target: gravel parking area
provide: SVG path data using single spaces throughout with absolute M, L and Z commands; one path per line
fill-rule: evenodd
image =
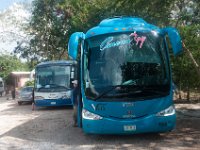
M 176 104 L 177 112 L 177 128 L 173 131 L 169 133 L 155 134 L 124 135 L 90 135 L 84 134 L 80 128 L 76 128 L 72 127 L 72 107 L 45 108 L 41 108 L 35 111 L 31 110 L 31 104 L 24 104 L 19 107 L 15 100 L 8 100 L 4 97 L 0 97 L 0 150 L 38 150 L 53 150 L 66 149 L 72 150 L 76 149 L 80 150 L 87 149 L 117 149 L 121 150 L 122 149 L 129 150 L 136 149 L 140 150 L 142 149 L 175 150 L 189 150 L 187 149 L 200 150 L 200 103 L 196 104 Z

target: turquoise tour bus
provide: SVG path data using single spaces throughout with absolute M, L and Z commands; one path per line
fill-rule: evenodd
M 131 134 L 153 132 L 157 133 L 170 131 L 174 129 L 176 124 L 176 115 L 173 100 L 172 75 L 170 66 L 169 49 L 169 43 L 175 56 L 182 52 L 182 42 L 178 31 L 172 27 L 160 28 L 148 23 L 141 18 L 129 17 L 116 17 L 103 20 L 97 26 L 90 29 L 85 33 L 79 32 L 73 33 L 69 39 L 68 48 L 68 52 L 71 57 L 79 62 L 78 66 L 80 71 L 78 75 L 79 83 L 80 84 L 77 115 L 79 127 L 82 127 L 85 133 L 100 134 Z

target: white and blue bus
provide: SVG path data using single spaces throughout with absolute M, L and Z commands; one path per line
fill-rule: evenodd
M 68 60 L 70 61 L 53 61 L 43 62 L 37 65 L 35 71 L 35 75 L 34 96 L 34 104 L 37 106 L 57 106 L 68 105 L 72 105 L 72 99 L 71 101 L 72 91 L 72 82 L 76 77 L 76 61 L 72 61 Z

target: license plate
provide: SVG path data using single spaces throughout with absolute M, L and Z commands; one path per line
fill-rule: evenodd
M 136 131 L 136 125 L 124 125 L 124 131 Z
M 55 105 L 57 103 L 55 102 L 51 102 L 52 105 Z

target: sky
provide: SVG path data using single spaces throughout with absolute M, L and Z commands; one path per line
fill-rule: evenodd
M 23 23 L 22 21 L 31 15 L 27 13 L 26 10 L 21 9 L 19 6 L 17 7 L 16 3 L 25 2 L 31 2 L 34 0 L 0 0 L 0 14 L 3 14 L 5 9 L 6 10 L 9 8 L 14 10 L 8 12 L 11 14 L 5 16 L 1 16 L 0 23 L 0 54 L 5 53 L 9 53 L 13 52 L 14 48 L 17 46 L 17 42 L 18 38 L 14 36 L 14 37 L 10 34 L 8 33 L 18 33 L 16 34 L 23 35 L 24 37 L 24 33 L 21 32 L 19 28 L 20 24 L 20 20 Z M 11 24 L 13 23 L 9 21 L 10 16 L 11 17 L 13 16 L 15 20 L 14 24 Z M 7 17 L 9 19 L 6 21 Z M 19 40 L 21 40 L 20 38 Z
M 0 11 L 1 11 L 8 8 L 10 6 L 14 3 L 28 1 L 33 1 L 31 0 L 0 0 Z

